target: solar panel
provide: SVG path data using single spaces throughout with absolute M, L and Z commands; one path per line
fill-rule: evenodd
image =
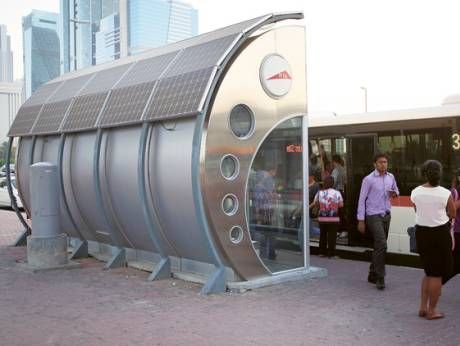
M 39 114 L 42 107 L 42 104 L 30 106 L 23 105 L 19 110 L 17 114 L 9 131 L 8 136 L 21 136 L 28 135 L 35 122 L 35 121 Z
M 40 105 L 44 103 L 48 98 L 62 83 L 63 82 L 56 82 L 54 83 L 44 84 L 37 89 L 25 103 L 25 105 L 29 106 L 36 105 Z
M 78 77 L 72 79 L 68 79 L 64 81 L 64 85 L 56 91 L 56 93 L 50 97 L 47 101 L 47 103 L 54 103 L 65 100 L 70 99 L 78 94 L 78 93 L 88 80 L 94 76 L 94 73 L 89 74 Z
M 151 82 L 157 80 L 169 64 L 178 53 L 177 51 L 170 53 L 139 61 L 135 64 L 131 70 L 127 73 L 117 85 L 116 88 L 122 88 L 133 85 Z
M 65 120 L 61 129 L 64 132 L 70 132 L 95 128 L 97 118 L 108 95 L 108 91 L 95 94 L 78 96 L 74 101 Z
M 158 85 L 155 89 L 151 103 L 147 111 L 145 119 L 152 120 L 172 118 L 182 115 L 189 115 L 192 113 L 197 113 L 201 111 L 200 106 L 200 102 L 205 92 L 207 86 L 213 74 L 214 68 L 212 67 L 168 78 L 161 79 Z
M 58 131 L 62 122 L 66 112 L 71 102 L 71 98 L 67 100 L 45 104 L 39 116 L 37 121 L 31 131 L 31 134 L 43 134 L 54 133 Z
M 191 47 L 185 49 L 171 65 L 163 77 L 166 78 L 202 69 L 215 66 L 223 56 L 224 54 L 229 48 L 236 38 L 236 35 L 232 35 L 224 37 L 215 40 Z
M 126 64 L 97 72 L 94 78 L 90 80 L 84 88 L 78 95 L 84 95 L 96 93 L 105 92 L 111 89 L 118 80 L 119 80 L 132 64 Z
M 115 125 L 140 121 L 142 116 L 143 111 L 147 103 L 152 90 L 156 82 L 148 82 L 150 83 L 145 83 L 118 89 L 112 90 L 111 94 L 101 117 L 98 125 L 105 127 Z

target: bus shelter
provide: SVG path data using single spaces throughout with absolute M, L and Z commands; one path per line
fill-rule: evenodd
M 302 149 L 306 140 L 306 82 L 305 27 L 298 23 L 304 14 L 294 12 L 266 15 L 113 62 L 63 75 L 43 85 L 21 107 L 9 131 L 10 143 L 15 136 L 19 138 L 16 166 L 17 186 L 26 211 L 30 212 L 29 165 L 42 160 L 58 165 L 62 230 L 82 246 L 89 244 L 90 251 L 111 253 L 110 263 L 132 263 L 147 258 L 153 263 L 151 279 L 193 274 L 204 282 L 203 293 L 223 291 L 229 283 L 260 282 L 271 283 L 309 275 L 324 275 L 309 266 L 308 235 L 305 231 L 308 218 L 305 212 L 306 153 Z

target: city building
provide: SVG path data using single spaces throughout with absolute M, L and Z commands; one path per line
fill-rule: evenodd
M 127 0 L 128 50 L 130 55 L 137 54 L 147 49 L 160 46 L 169 43 L 182 40 L 198 34 L 198 11 L 188 4 L 180 1 L 172 0 Z
M 7 134 L 11 125 L 16 114 L 23 102 L 23 81 L 16 81 L 14 82 L 0 82 L 0 144 L 7 140 Z
M 101 19 L 105 18 L 118 13 L 119 5 L 118 0 L 60 0 L 60 20 L 59 20 L 61 40 L 61 74 L 96 64 L 97 48 L 96 37 L 98 32 L 100 32 Z M 107 48 L 104 40 L 99 39 L 100 42 L 104 42 L 99 48 L 103 51 L 98 55 L 103 56 L 109 48 Z M 110 19 L 106 19 L 104 26 L 111 28 Z M 106 29 L 102 29 L 104 34 L 111 35 Z M 116 25 L 118 30 L 119 24 Z
M 198 34 L 198 11 L 186 3 L 174 0 L 60 0 L 61 73 L 77 70 L 88 66 L 110 61 L 131 54 L 137 54 L 145 50 L 169 43 L 182 40 Z
M 96 51 L 96 55 L 95 59 L 97 64 L 103 63 L 114 60 L 120 58 L 120 33 L 119 16 L 117 13 L 113 13 L 103 18 L 100 22 L 100 26 L 99 30 L 95 35 Z
M 0 25 L 0 82 L 13 82 L 13 54 L 11 50 L 11 40 L 9 35 L 7 35 L 7 27 L 4 25 Z
M 44 11 L 33 10 L 28 16 L 23 17 L 22 23 L 23 31 L 23 48 L 24 70 L 25 94 L 27 99 L 42 84 L 60 75 L 59 62 L 60 58 L 58 28 L 58 14 Z

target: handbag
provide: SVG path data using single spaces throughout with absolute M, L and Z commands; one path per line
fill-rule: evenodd
M 418 253 L 417 249 L 416 238 L 416 226 L 412 226 L 407 228 L 407 232 L 409 236 L 409 244 L 410 252 L 414 253 Z

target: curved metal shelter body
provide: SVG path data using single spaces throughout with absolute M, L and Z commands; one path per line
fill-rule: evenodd
M 246 197 L 250 168 L 259 147 L 270 132 L 283 121 L 306 112 L 305 28 L 294 23 L 275 24 L 282 21 L 302 19 L 303 13 L 270 14 L 127 58 L 61 76 L 42 86 L 20 109 L 9 132 L 9 137 L 20 137 L 16 171 L 20 195 L 26 209 L 30 209 L 28 168 L 33 162 L 46 161 L 58 164 L 61 177 L 61 216 L 63 231 L 76 238 L 127 248 L 157 253 L 165 263 L 171 256 L 211 264 L 217 269 L 213 278 L 225 276 L 225 268 L 230 268 L 242 279 L 250 279 L 272 275 L 255 251 L 248 227 Z M 239 123 L 229 121 L 230 112 L 238 105 L 248 108 L 252 122 L 245 135 L 239 136 Z M 263 63 L 270 58 L 275 61 L 268 67 L 269 76 L 264 76 Z M 232 164 L 234 169 L 227 176 L 223 162 Z M 272 91 L 265 82 L 271 78 L 277 84 Z M 290 70 L 279 70 L 286 63 Z

